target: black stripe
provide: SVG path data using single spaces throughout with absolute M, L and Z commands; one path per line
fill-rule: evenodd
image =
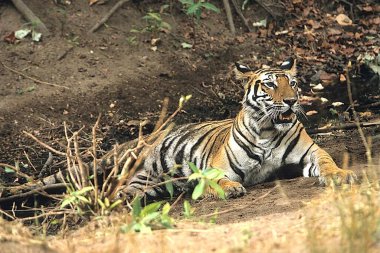
M 213 128 L 205 133 L 199 138 L 198 139 L 195 144 L 194 144 L 190 150 L 190 160 L 192 160 L 195 152 L 196 150 L 207 136 L 214 131 L 217 131 L 217 128 L 221 126 L 215 126 L 217 127 Z
M 283 134 L 278 141 L 273 149 L 279 148 L 278 147 L 281 143 L 282 141 L 287 135 L 296 124 L 297 122 L 297 120 L 296 120 L 286 133 Z
M 237 137 L 234 130 L 233 135 L 234 140 L 237 142 L 237 143 L 244 151 L 249 158 L 258 161 L 260 165 L 262 162 L 262 158 L 256 154 L 252 152 L 252 150 L 240 140 L 238 136 Z
M 183 164 L 184 152 L 184 151 L 186 147 L 186 145 L 183 145 L 181 149 L 177 153 L 175 157 L 175 163 L 178 164 Z
M 216 140 L 222 133 L 223 135 L 222 131 L 228 130 L 231 127 L 227 125 L 225 125 L 225 128 L 215 132 L 215 136 L 214 140 L 212 144 L 208 150 L 208 153 L 206 157 L 205 158 L 205 164 L 208 164 L 208 160 L 209 160 L 213 150 L 216 143 Z M 220 143 L 226 143 L 226 139 L 228 135 L 228 132 L 224 132 L 224 134 L 224 135 L 222 138 L 224 139 L 220 140 Z M 210 138 L 214 137 L 214 135 L 210 137 Z M 206 149 L 207 149 L 206 145 L 205 148 Z M 203 160 L 202 161 L 203 163 Z
M 148 178 L 145 176 L 141 175 L 137 175 L 136 178 L 143 181 L 148 181 Z
M 288 146 L 282 158 L 282 163 L 283 165 L 285 161 L 288 155 L 289 155 L 296 145 L 300 138 L 301 134 L 300 134 L 303 128 L 304 127 L 301 127 L 296 138 L 294 138 Z M 295 132 L 297 132 L 296 130 Z
M 304 165 L 303 161 L 307 154 L 311 148 L 315 143 L 312 143 L 306 151 L 302 156 L 300 160 L 300 165 L 303 165 L 304 167 Z
M 165 173 L 169 171 L 169 168 L 166 161 L 165 157 L 170 146 L 176 138 L 173 138 L 171 141 L 168 137 L 163 143 L 160 150 L 160 162 L 163 172 Z M 166 143 L 169 142 L 171 143 Z
M 242 170 L 241 170 L 235 165 L 233 159 L 232 161 L 231 156 L 232 155 L 234 160 L 237 161 L 236 157 L 233 153 L 229 145 L 227 143 L 226 151 L 225 149 L 227 156 L 228 161 L 229 159 L 229 164 L 232 169 L 235 173 L 236 174 L 241 178 L 242 182 L 244 182 L 245 175 Z M 229 151 L 230 149 L 231 154 L 230 156 Z

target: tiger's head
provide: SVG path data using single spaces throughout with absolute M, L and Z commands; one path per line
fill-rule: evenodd
M 297 118 L 297 114 L 303 114 L 303 111 L 298 101 L 298 91 L 296 75 L 296 61 L 293 59 L 289 59 L 281 64 L 280 68 L 273 68 L 254 70 L 247 66 L 237 63 L 235 70 L 236 78 L 243 81 L 245 84 L 245 95 L 243 99 L 243 107 L 251 109 L 254 113 L 253 116 L 255 117 L 259 127 L 267 126 L 268 124 L 273 125 L 276 129 L 283 130 L 290 126 Z

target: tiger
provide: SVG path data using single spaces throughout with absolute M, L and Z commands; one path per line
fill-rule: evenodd
M 235 62 L 234 72 L 237 80 L 241 80 L 244 86 L 244 94 L 241 107 L 235 118 L 201 123 L 192 123 L 178 126 L 170 132 L 155 145 L 145 157 L 142 166 L 142 170 L 138 171 L 124 191 L 130 194 L 156 198 L 167 194 L 167 190 L 162 186 L 153 187 L 164 180 L 159 176 L 168 173 L 171 168 L 177 166 L 174 177 L 189 177 L 192 173 L 189 162 L 201 169 L 216 168 L 223 171 L 224 177 L 216 181 L 223 190 L 226 198 L 237 198 L 246 194 L 246 187 L 265 182 L 274 172 L 294 166 L 303 177 L 318 177 L 321 184 L 326 184 L 332 180 L 336 183 L 353 183 L 357 178 L 353 171 L 339 168 L 329 154 L 317 145 L 307 133 L 303 125 L 298 118 L 305 114 L 300 104 L 298 86 L 296 60 L 291 57 L 276 68 L 265 68 L 253 70 L 248 66 Z M 188 185 L 186 180 L 174 181 L 174 188 L 179 192 L 187 189 Z M 213 197 L 217 197 L 217 193 L 210 188 L 206 192 Z

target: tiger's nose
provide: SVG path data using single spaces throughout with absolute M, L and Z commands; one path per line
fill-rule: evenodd
M 283 99 L 284 103 L 285 103 L 291 107 L 292 106 L 297 102 L 297 98 L 285 98 L 287 99 Z

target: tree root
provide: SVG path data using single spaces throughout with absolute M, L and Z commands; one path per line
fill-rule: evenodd
M 22 0 L 12 0 L 12 2 L 17 10 L 30 22 L 34 25 L 35 25 L 36 29 L 37 30 L 45 35 L 49 35 L 50 33 L 46 26 L 30 9 Z

